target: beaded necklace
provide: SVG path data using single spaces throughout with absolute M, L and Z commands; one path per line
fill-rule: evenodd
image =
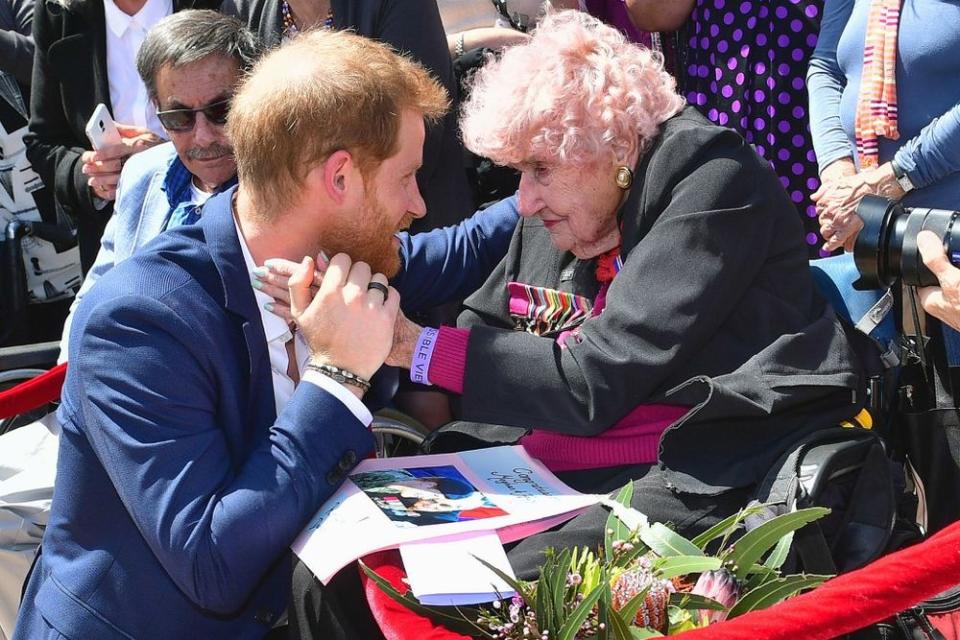
M 296 24 L 292 10 L 287 0 L 281 0 L 282 28 L 284 38 L 290 38 L 300 33 L 300 29 Z M 323 28 L 333 28 L 333 11 L 331 6 L 323 23 Z

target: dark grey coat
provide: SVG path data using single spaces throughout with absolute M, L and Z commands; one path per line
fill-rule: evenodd
M 483 287 L 467 300 L 458 324 L 471 328 L 461 416 L 465 421 L 545 429 L 584 437 L 605 431 L 640 403 L 667 402 L 694 407 L 663 436 L 659 460 L 668 470 L 669 482 L 686 491 L 709 494 L 752 484 L 762 477 L 786 445 L 813 430 L 829 426 L 856 414 L 863 406 L 866 374 L 860 354 L 860 339 L 842 325 L 815 289 L 809 270 L 803 232 L 795 210 L 767 163 L 734 131 L 712 125 L 690 107 L 666 122 L 651 149 L 642 155 L 631 192 L 621 210 L 623 268 L 610 287 L 604 313 L 583 323 L 579 339 L 563 350 L 551 339 L 511 330 L 506 283 L 516 281 L 577 293 L 592 299 L 597 291 L 593 261 L 579 261 L 571 253 L 558 253 L 539 219 L 521 219 L 506 258 Z

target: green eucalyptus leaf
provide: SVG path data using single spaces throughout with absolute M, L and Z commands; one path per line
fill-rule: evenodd
M 770 571 L 769 573 L 763 572 L 758 572 L 750 574 L 748 578 L 744 583 L 740 593 L 746 593 L 770 581 L 780 577 L 778 572 L 774 571 Z
M 646 587 L 635 595 L 620 609 L 618 613 L 624 621 L 631 625 L 635 619 L 637 614 L 644 602 L 649 592 L 649 587 Z
M 567 577 L 571 567 L 572 550 L 568 548 L 563 550 L 558 557 L 557 562 L 551 575 L 550 582 L 550 587 L 553 600 L 553 608 L 555 619 L 555 625 L 551 628 L 559 628 L 564 624 L 567 613 Z
M 693 615 L 688 611 L 675 606 L 668 606 L 668 635 L 671 635 L 671 631 L 689 622 Z
M 537 619 L 544 628 L 551 628 L 553 622 L 552 599 L 548 593 L 549 589 L 546 586 L 543 573 L 541 573 L 541 579 L 538 583 L 535 601 L 535 614 Z
M 634 627 L 630 629 L 632 640 L 645 640 L 648 638 L 663 637 L 663 634 L 651 628 L 640 628 Z
M 723 562 L 718 558 L 713 557 L 693 556 L 682 555 L 660 558 L 653 562 L 653 573 L 662 579 L 668 579 L 689 574 L 719 569 Z
M 605 550 L 605 558 L 609 559 L 614 557 L 612 545 L 614 540 L 623 539 L 627 539 L 631 533 L 628 527 L 611 511 L 606 521 L 604 542 Z M 633 483 L 629 482 L 618 491 L 614 499 L 617 502 L 627 507 L 630 507 L 633 491 Z
M 754 506 L 742 509 L 736 513 L 722 520 L 715 525 L 692 539 L 691 542 L 700 549 L 704 549 L 709 543 L 718 538 L 725 537 L 729 537 L 738 527 L 745 518 L 760 511 L 764 505 L 754 505 Z
M 752 611 L 767 608 L 793 595 L 802 590 L 813 588 L 818 586 L 831 577 L 823 575 L 794 575 L 770 581 L 744 594 L 734 605 L 730 610 L 728 618 L 732 618 Z
M 598 629 L 598 640 L 608 640 L 612 631 L 614 634 L 614 640 L 619 640 L 614 629 L 614 619 L 619 619 L 616 612 L 612 609 L 612 593 L 610 589 L 603 589 L 601 592 L 601 597 L 598 604 L 598 622 L 605 625 Z M 607 574 L 605 570 L 603 578 L 607 579 Z
M 764 566 L 772 569 L 779 570 L 787 559 L 794 537 L 795 532 L 791 531 L 780 539 L 764 563 Z
M 780 576 L 779 572 L 775 569 L 773 569 L 762 564 L 755 563 L 746 571 L 746 576 L 762 575 L 769 578 L 771 577 L 775 578 Z
M 409 593 L 401 594 L 386 580 L 380 576 L 361 561 L 357 561 L 368 578 L 372 580 L 393 600 L 413 611 L 429 618 L 456 632 L 475 637 L 479 634 L 486 638 L 495 637 L 477 625 L 459 609 L 457 611 L 459 615 L 451 615 L 448 608 L 436 608 L 423 605 Z
M 655 523 L 640 531 L 640 538 L 648 547 L 661 557 L 680 556 L 704 556 L 704 552 L 690 541 L 676 533 L 661 523 Z
M 609 584 L 601 584 L 589 594 L 586 597 L 574 610 L 564 623 L 556 637 L 560 640 L 573 640 L 577 632 L 601 596 L 603 589 L 609 589 Z
M 611 611 L 607 621 L 612 630 L 616 640 L 632 640 L 631 627 L 632 618 L 626 620 L 621 612 Z
M 720 602 L 711 598 L 697 594 L 689 593 L 674 593 L 670 595 L 669 604 L 685 610 L 708 610 L 723 611 L 728 608 Z
M 782 537 L 822 517 L 830 512 L 828 508 L 816 507 L 811 507 L 775 517 L 743 535 L 730 549 L 724 556 L 724 560 L 732 565 L 734 574 L 738 579 L 742 579 L 749 574 L 753 566 L 765 553 L 779 542 Z
M 523 595 L 524 591 L 524 586 L 515 578 L 504 572 L 497 567 L 489 563 L 481 557 L 471 554 L 475 559 L 495 574 L 505 582 L 519 595 Z

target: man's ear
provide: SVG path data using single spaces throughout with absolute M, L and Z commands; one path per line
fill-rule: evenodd
M 329 156 L 318 169 L 322 171 L 322 178 L 324 191 L 336 204 L 343 204 L 359 187 L 359 173 L 351 154 L 344 150 L 339 150 Z

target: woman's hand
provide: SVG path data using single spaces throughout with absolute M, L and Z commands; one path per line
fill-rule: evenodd
M 288 323 L 292 322 L 293 318 L 290 311 L 289 280 L 300 267 L 299 263 L 279 258 L 272 258 L 264 261 L 264 266 L 256 268 L 251 274 L 251 281 L 253 286 L 275 300 L 267 310 L 282 318 Z M 321 284 L 324 273 L 329 265 L 329 260 L 322 251 L 316 258 L 314 276 L 310 291 L 315 295 Z
M 821 233 L 826 241 L 823 248 L 827 251 L 832 251 L 842 246 L 848 251 L 852 250 L 858 233 L 864 224 L 855 211 L 865 195 L 879 195 L 895 200 L 900 199 L 904 194 L 895 177 L 889 162 L 879 167 L 858 173 L 854 169 L 852 160 L 845 159 L 831 164 L 822 174 L 822 186 L 810 197 L 817 207 Z
M 145 128 L 119 124 L 115 125 L 122 138 L 120 144 L 106 146 L 99 150 L 84 152 L 81 157 L 83 173 L 88 176 L 88 185 L 93 195 L 103 200 L 112 201 L 116 199 L 116 190 L 123 164 L 132 155 L 163 142 L 160 138 Z
M 497 27 L 482 27 L 448 35 L 447 40 L 451 57 L 455 57 L 459 44 L 462 38 L 464 52 L 483 47 L 495 50 L 499 50 L 505 47 L 526 42 L 530 39 L 529 35 L 511 28 Z
M 386 365 L 410 369 L 413 361 L 413 354 L 418 339 L 423 328 L 410 320 L 402 312 L 398 313 L 394 329 L 393 345 L 390 353 L 385 361 Z

